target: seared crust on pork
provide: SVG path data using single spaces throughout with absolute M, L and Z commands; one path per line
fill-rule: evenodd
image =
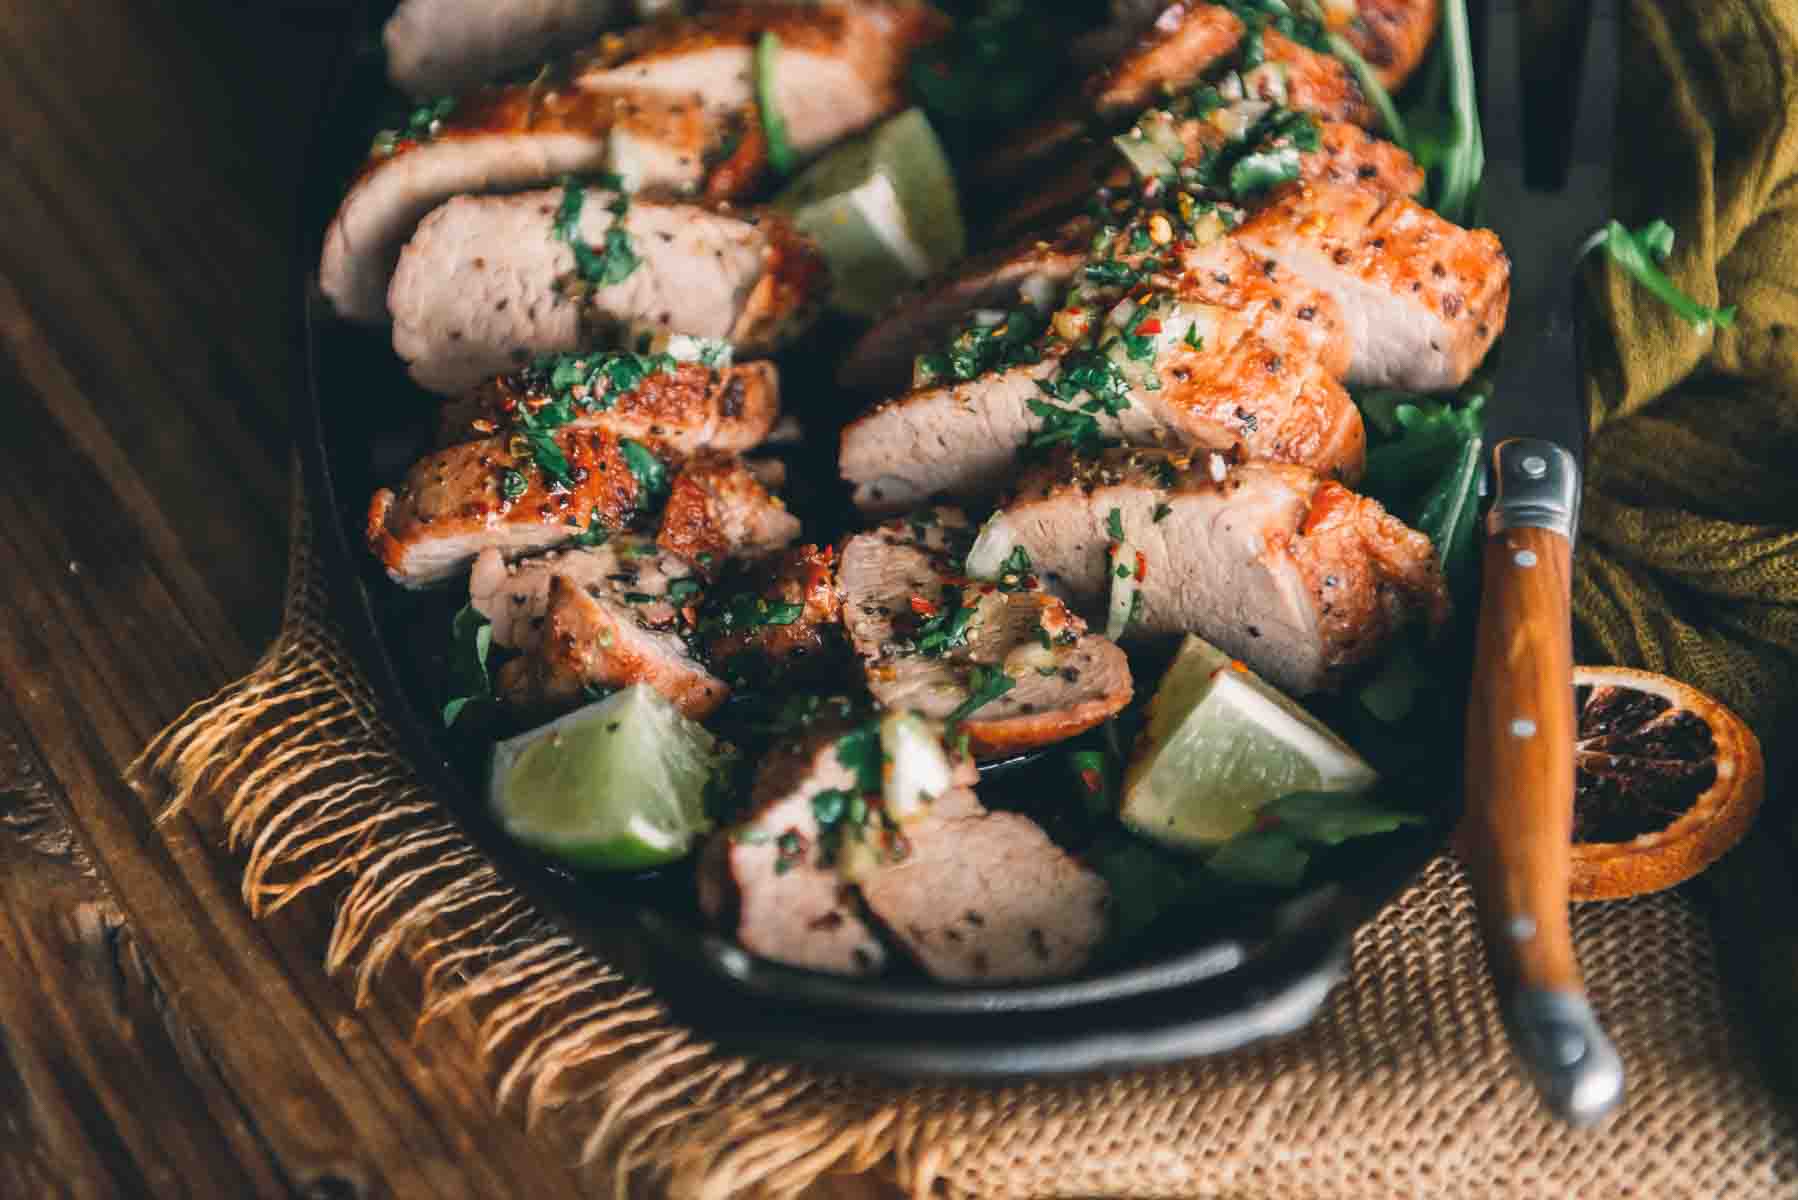
M 533 712 L 574 706 L 597 689 L 614 689 L 642 682 L 660 692 L 688 719 L 704 720 L 729 697 L 730 688 L 693 659 L 672 623 L 666 628 L 652 627 L 643 609 L 650 606 L 634 602 L 609 583 L 577 583 L 569 575 L 555 574 L 550 580 L 540 637 L 529 651 L 501 667 L 495 679 L 496 691 L 507 703 Z
M 959 725 L 979 757 L 1005 756 L 1072 737 L 1116 714 L 1129 701 L 1133 687 L 1124 653 L 1105 638 L 1087 633 L 1084 623 L 1054 597 L 1031 587 L 1008 592 L 964 578 L 960 559 L 969 531 L 965 517 L 956 509 L 930 509 L 928 525 L 901 519 L 852 538 L 844 545 L 839 573 L 845 628 L 864 663 L 869 691 L 888 709 L 908 709 L 939 720 L 950 716 L 969 699 L 979 671 L 1003 671 L 1013 687 L 964 716 Z M 932 618 L 948 618 L 955 606 L 974 610 L 960 641 L 933 652 L 922 640 Z
M 685 463 L 675 478 L 663 512 L 656 544 L 666 551 L 696 564 L 704 575 L 715 576 L 730 559 L 754 560 L 779 552 L 797 538 L 802 526 L 778 497 L 771 494 L 740 458 L 707 450 Z
M 560 546 L 597 524 L 607 530 L 623 529 L 638 513 L 641 488 L 618 437 L 597 429 L 564 429 L 552 438 L 569 465 L 572 487 L 556 486 L 537 466 L 529 450 L 504 437 L 460 444 L 437 452 L 416 463 L 396 489 L 378 489 L 371 501 L 366 530 L 368 545 L 396 582 L 415 589 L 456 577 L 482 551 L 493 546 L 510 558 Z
M 458 93 L 512 71 L 572 50 L 630 14 L 627 0 L 454 0 L 402 0 L 382 29 L 389 79 L 399 89 L 421 99 Z
M 1496 236 L 1487 229 L 1468 230 L 1453 224 L 1409 198 L 1354 186 L 1320 182 L 1290 185 L 1233 235 L 1249 251 L 1335 297 L 1349 326 L 1354 355 L 1347 382 L 1423 392 L 1451 390 L 1467 380 L 1504 327 L 1509 295 L 1509 261 Z
M 1110 548 L 1117 528 L 1137 555 L 1135 584 L 1141 604 L 1125 638 L 1198 633 L 1288 691 L 1301 694 L 1333 686 L 1349 671 L 1378 654 L 1396 630 L 1418 617 L 1437 625 L 1446 618 L 1448 598 L 1430 540 L 1385 512 L 1378 503 L 1303 468 L 1265 462 L 1227 466 L 1214 455 L 1120 448 L 1089 460 L 1063 454 L 1029 473 L 982 533 L 997 547 L 1022 546 L 1042 583 L 1086 614 L 1104 612 L 1112 584 Z
M 772 362 L 759 361 L 718 369 L 691 362 L 665 365 L 646 373 L 637 387 L 620 393 L 605 386 L 576 396 L 578 412 L 569 427 L 602 429 L 619 436 L 660 443 L 684 457 L 706 449 L 729 452 L 751 450 L 766 439 L 780 417 L 778 374 Z M 554 398 L 541 374 L 528 371 L 487 381 L 464 395 L 446 401 L 440 412 L 437 444 L 447 446 L 485 438 L 514 427 L 519 411 L 535 411 Z

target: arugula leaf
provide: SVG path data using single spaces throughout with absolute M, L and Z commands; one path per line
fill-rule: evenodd
M 1430 537 L 1435 547 L 1439 565 L 1452 586 L 1471 578 L 1475 570 L 1475 531 L 1479 500 L 1478 489 L 1485 440 L 1477 431 L 1464 435 L 1458 455 L 1426 496 L 1414 523 L 1416 527 Z
M 1708 332 L 1713 323 L 1724 329 L 1733 328 L 1736 311 L 1735 305 L 1716 308 L 1703 305 L 1680 290 L 1659 266 L 1672 252 L 1675 231 L 1663 220 L 1657 220 L 1632 233 L 1618 221 L 1612 219 L 1604 229 L 1594 234 L 1582 250 L 1582 254 L 1602 246 L 1612 262 L 1625 270 L 1701 334 Z
M 1423 815 L 1381 807 L 1364 792 L 1295 792 L 1275 800 L 1263 810 L 1263 816 L 1273 819 L 1277 828 L 1307 843 L 1334 846 L 1353 838 L 1392 832 L 1402 827 L 1427 824 Z
M 1203 872 L 1193 870 L 1190 861 L 1161 850 L 1143 840 L 1117 832 L 1100 840 L 1083 856 L 1087 864 L 1106 880 L 1111 900 L 1109 915 L 1113 943 L 1120 944 L 1149 927 L 1162 913 L 1202 893 L 1210 883 Z
M 1442 156 L 1441 179 L 1434 195 L 1436 211 L 1455 224 L 1471 224 L 1484 167 L 1483 140 L 1480 127 L 1466 0 L 1444 0 L 1440 53 L 1447 55 L 1452 133 Z
M 1310 861 L 1310 852 L 1291 834 L 1279 829 L 1256 829 L 1239 835 L 1222 844 L 1206 861 L 1206 867 L 1214 875 L 1231 883 L 1280 888 L 1293 888 L 1300 882 Z
M 1420 396 L 1396 403 L 1391 407 L 1391 420 L 1397 427 L 1397 434 L 1369 452 L 1361 489 L 1391 508 L 1403 511 L 1409 499 L 1441 477 L 1455 460 L 1465 441 L 1478 435 L 1483 427 L 1483 397 L 1475 395 L 1462 405 Z
M 970 695 L 947 716 L 946 724 L 953 729 L 974 712 L 999 698 L 1016 686 L 1016 681 L 998 667 L 985 664 L 976 664 L 973 669 L 969 681 Z
M 452 620 L 449 668 L 451 686 L 456 693 L 444 706 L 441 715 L 446 728 L 453 726 L 468 706 L 490 703 L 494 697 L 487 666 L 492 642 L 492 622 L 470 604 L 464 606 Z
M 635 439 L 623 438 L 619 443 L 621 452 L 638 486 L 638 493 L 635 506 L 639 512 L 654 511 L 667 496 L 670 486 L 668 467 L 649 450 Z
M 755 53 L 755 91 L 763 131 L 767 143 L 769 165 L 782 176 L 792 173 L 797 161 L 797 156 L 789 139 L 785 118 L 775 104 L 775 76 L 781 49 L 780 39 L 773 31 L 766 31 L 761 37 Z

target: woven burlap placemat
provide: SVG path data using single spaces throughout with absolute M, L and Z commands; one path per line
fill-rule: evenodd
M 1484 966 L 1468 887 L 1457 865 L 1443 857 L 1355 938 L 1350 975 L 1304 1032 L 1249 1051 L 1173 1067 L 1010 1085 L 912 1085 L 733 1057 L 673 1023 L 652 992 L 623 977 L 540 914 L 492 867 L 427 792 L 404 758 L 330 616 L 303 503 L 296 503 L 291 577 L 283 633 L 251 675 L 193 708 L 143 752 L 132 778 L 177 808 L 204 793 L 243 862 L 243 898 L 262 914 L 315 887 L 342 893 L 326 961 L 365 997 L 397 954 L 409 957 L 425 981 L 425 1019 L 461 1007 L 474 1017 L 500 1106 L 525 1116 L 559 1106 L 585 1123 L 585 1159 L 618 1182 L 699 1197 L 794 1193 L 828 1171 L 879 1170 L 917 1196 L 1191 1196 L 1259 1198 L 1798 1196 L 1798 1144 L 1792 1124 L 1753 1074 L 1745 1041 L 1733 1025 L 1705 923 L 1687 899 L 1671 894 L 1576 910 L 1575 935 L 1593 1001 L 1630 1074 L 1627 1107 L 1598 1129 L 1576 1133 L 1545 1118 L 1509 1056 Z

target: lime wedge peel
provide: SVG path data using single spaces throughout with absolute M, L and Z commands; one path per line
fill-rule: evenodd
M 805 170 L 775 198 L 774 206 L 788 213 L 801 230 L 815 239 L 830 266 L 834 283 L 833 305 L 864 317 L 882 311 L 899 292 L 957 262 L 966 253 L 966 233 L 951 166 L 923 111 L 913 107 L 858 138 L 838 146 Z
M 1125 775 L 1122 820 L 1141 835 L 1178 847 L 1196 849 L 1212 847 L 1254 827 L 1261 809 L 1282 796 L 1299 791 L 1358 791 L 1373 785 L 1377 774 L 1354 750 L 1292 700 L 1203 640 L 1189 635 L 1163 679 L 1149 708 L 1149 721 Z
M 646 869 L 680 859 L 710 827 L 704 801 L 708 784 L 720 765 L 721 751 L 709 731 L 681 715 L 652 687 L 638 683 L 541 727 L 494 745 L 488 797 L 493 816 L 510 836 L 578 867 L 608 870 Z

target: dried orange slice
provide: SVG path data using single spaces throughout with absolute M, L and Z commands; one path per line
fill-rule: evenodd
M 1572 898 L 1577 901 L 1616 899 L 1669 888 L 1701 872 L 1743 838 L 1759 807 L 1763 796 L 1763 762 L 1758 740 L 1745 724 L 1723 705 L 1696 689 L 1666 676 L 1629 668 L 1581 666 L 1574 673 L 1577 725 Z

